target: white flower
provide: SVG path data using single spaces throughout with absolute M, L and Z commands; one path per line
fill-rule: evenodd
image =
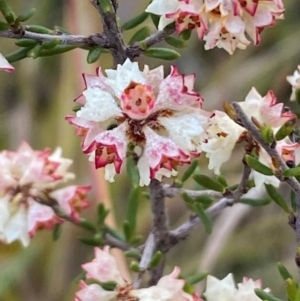
M 232 274 L 228 274 L 224 279 L 220 280 L 214 277 L 209 275 L 207 278 L 207 283 L 206 290 L 204 294 L 207 301 L 257 301 L 261 300 L 255 295 L 254 288 L 261 288 L 261 281 L 259 280 L 254 281 L 250 278 L 244 277 L 243 282 L 238 284 L 238 289 L 236 287 Z M 265 291 L 269 291 L 267 288 Z
M 137 164 L 140 175 L 140 185 L 148 185 L 153 178 L 160 180 L 163 176 L 168 177 L 176 174 L 176 167 L 185 163 L 189 163 L 191 158 L 200 154 L 200 135 L 203 130 L 202 125 L 208 120 L 201 108 L 202 99 L 199 93 L 194 91 L 193 87 L 195 79 L 195 75 L 180 75 L 176 67 L 172 67 L 170 75 L 164 79 L 162 66 L 152 70 L 145 66 L 143 71 L 139 70 L 138 64 L 127 59 L 123 65 L 118 65 L 117 70 L 106 70 L 106 77 L 99 71 L 98 76 L 85 76 L 87 87 L 79 101 L 83 105 L 74 117 L 69 115 L 66 119 L 77 128 L 76 133 L 83 137 L 82 147 L 84 153 L 90 154 L 90 160 L 95 162 L 96 168 L 105 167 L 105 178 L 110 181 L 114 181 L 114 175 L 120 173 L 122 164 L 126 157 L 129 149 L 139 148 L 140 152 Z
M 107 291 L 98 284 L 92 284 L 88 285 L 82 281 L 80 284 L 82 289 L 76 293 L 76 301 L 107 301 L 128 300 L 151 301 L 190 301 L 197 300 L 183 291 L 185 280 L 178 278 L 180 271 L 179 267 L 175 267 L 172 273 L 163 277 L 158 281 L 157 285 L 142 289 L 133 289 L 131 284 L 129 284 L 123 279 L 117 266 L 116 260 L 109 252 L 109 247 L 107 246 L 102 249 L 95 248 L 95 259 L 91 262 L 82 265 L 83 269 L 87 271 L 87 275 L 86 276 L 91 282 L 93 279 L 99 283 L 111 282 L 115 282 L 117 287 L 112 291 Z
M 213 169 L 216 174 L 220 174 L 220 169 L 221 165 L 229 160 L 232 152 L 241 134 L 245 131 L 242 127 L 238 125 L 224 113 L 220 111 L 214 111 L 205 128 L 205 132 L 202 137 L 203 141 L 201 145 L 202 151 L 206 152 L 206 155 L 209 159 L 209 164 L 208 168 Z
M 287 81 L 292 85 L 292 89 L 291 100 L 296 100 L 296 93 L 300 88 L 300 66 L 299 64 L 296 70 L 295 70 L 293 75 L 291 76 L 287 76 Z

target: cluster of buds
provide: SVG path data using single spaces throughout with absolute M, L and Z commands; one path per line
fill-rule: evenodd
M 277 19 L 283 19 L 284 7 L 281 0 L 167 0 L 153 0 L 145 11 L 161 16 L 158 27 L 161 31 L 169 24 L 175 22 L 177 34 L 187 30 L 195 29 L 200 39 L 206 41 L 205 49 L 211 49 L 215 47 L 224 48 L 228 53 L 232 54 L 236 48 L 245 49 L 251 42 L 247 39 L 246 35 L 253 40 L 256 45 L 260 43 L 260 34 L 264 28 L 274 25 Z
M 118 268 L 116 259 L 109 253 L 109 247 L 107 246 L 102 249 L 95 248 L 95 259 L 91 262 L 82 265 L 83 269 L 87 272 L 86 277 L 88 280 L 89 285 L 83 281 L 80 282 L 81 290 L 77 292 L 75 301 L 88 301 L 95 300 L 108 301 L 112 300 L 153 301 L 157 300 L 162 301 L 199 301 L 201 300 L 196 294 L 192 295 L 186 293 L 182 290 L 185 284 L 185 280 L 178 278 L 180 271 L 179 267 L 175 267 L 172 273 L 163 277 L 158 281 L 157 285 L 146 288 L 138 289 L 134 289 L 132 285 L 125 280 L 123 278 Z M 113 290 L 106 290 L 99 284 L 104 284 L 106 283 L 115 284 Z
M 75 221 L 79 221 L 78 211 L 88 206 L 86 194 L 91 187 L 85 186 L 68 186 L 64 188 L 57 189 L 57 186 L 70 179 L 74 179 L 74 174 L 68 172 L 67 169 L 73 161 L 61 157 L 61 150 L 57 149 L 52 155 L 49 149 L 42 151 L 35 151 L 27 144 L 24 141 L 16 152 L 4 151 L 0 152 L 0 164 L 1 168 L 0 181 L 0 240 L 5 243 L 10 243 L 16 240 L 20 240 L 23 245 L 27 246 L 30 240 L 35 234 L 38 229 L 52 229 L 54 225 L 63 221 L 56 213 L 60 213 L 67 216 Z

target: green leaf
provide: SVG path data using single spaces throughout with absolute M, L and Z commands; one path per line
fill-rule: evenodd
M 181 195 L 184 201 L 189 204 L 193 204 L 194 203 L 194 199 L 189 196 L 186 192 L 183 192 Z
M 42 45 L 40 44 L 38 44 L 32 48 L 27 54 L 27 57 L 30 57 L 34 59 L 38 58 L 40 56 L 42 49 Z
M 109 13 L 113 11 L 113 8 L 110 0 L 99 0 L 99 3 L 103 12 L 105 13 Z
M 264 141 L 268 143 L 270 143 L 274 142 L 274 138 L 273 129 L 268 125 L 264 125 L 264 126 L 261 131 L 261 135 Z
M 298 298 L 299 296 L 299 291 L 297 283 L 291 278 L 287 278 L 285 282 L 286 288 L 285 286 L 287 296 L 289 300 L 295 300 L 298 293 Z
M 56 241 L 60 238 L 62 231 L 62 225 L 60 224 L 55 224 L 52 235 L 54 241 Z
M 186 47 L 186 45 L 185 41 L 169 36 L 167 37 L 165 37 L 165 39 L 166 43 L 167 43 L 172 46 L 178 48 L 182 48 Z
M 61 43 L 61 40 L 58 38 L 52 40 L 51 41 L 47 41 L 43 42 L 42 47 L 43 45 L 43 49 L 51 49 L 55 47 Z
M 37 25 L 27 25 L 26 27 L 25 25 L 25 30 L 32 32 L 44 34 L 53 34 L 54 32 L 54 31 L 47 28 L 43 26 Z
M 136 273 L 139 273 L 141 271 L 139 265 L 140 264 L 136 261 L 131 261 L 130 266 L 130 270 L 131 270 Z
M 99 203 L 98 207 L 97 208 L 97 225 L 102 226 L 104 223 L 106 218 L 109 213 L 109 210 L 105 208 L 104 204 L 103 203 Z
M 193 295 L 195 293 L 195 289 L 194 289 L 193 285 L 186 281 L 184 287 L 183 286 L 183 291 L 191 295 Z
M 198 203 L 193 204 L 194 212 L 198 215 L 202 222 L 204 226 L 207 233 L 210 234 L 212 231 L 212 224 L 210 218 L 208 217 L 203 209 L 202 204 Z
M 31 39 L 25 38 L 18 40 L 14 43 L 18 46 L 23 47 L 33 47 L 37 45 L 39 43 L 36 41 Z
M 132 188 L 129 195 L 128 200 L 127 212 L 126 219 L 129 224 L 131 230 L 131 234 L 135 233 L 136 226 L 136 222 L 138 211 L 138 206 L 140 194 L 140 188 L 138 187 L 136 188 Z
M 84 218 L 81 218 L 79 223 L 81 227 L 87 230 L 94 232 L 96 232 L 96 228 L 94 224 L 93 226 L 93 223 L 90 221 Z
M 144 54 L 149 57 L 156 58 L 164 60 L 174 60 L 179 58 L 180 56 L 181 55 L 177 52 L 171 49 L 165 48 L 157 48 L 153 47 L 146 50 L 145 50 Z
M 36 9 L 34 8 L 30 8 L 32 9 L 29 9 L 25 12 L 22 14 L 18 16 L 16 20 L 20 22 L 24 22 L 28 20 L 33 16 L 36 11 Z
M 193 275 L 187 278 L 186 281 L 189 283 L 193 285 L 198 283 L 205 279 L 208 275 L 208 273 L 200 273 Z
M 79 239 L 83 244 L 91 246 L 102 246 L 103 244 L 103 243 L 100 239 L 100 241 L 93 238 L 80 237 Z
M 143 13 L 124 23 L 121 28 L 124 30 L 128 30 L 132 29 L 136 27 L 142 23 L 148 18 L 149 14 L 150 13 L 144 12 Z
M 245 198 L 241 198 L 239 202 L 243 204 L 249 205 L 250 206 L 257 207 L 264 206 L 270 204 L 271 200 L 270 198 L 257 199 Z
M 260 173 L 265 175 L 270 176 L 274 175 L 273 170 L 270 168 L 266 166 L 260 162 L 255 158 L 254 157 L 247 154 L 245 157 L 245 159 L 248 165 L 254 170 Z
M 0 0 L 0 10 L 4 17 L 6 21 L 10 24 L 12 24 L 15 20 L 15 15 L 13 11 L 9 5 L 8 6 L 7 1 L 3 0 Z
M 137 235 L 133 237 L 132 237 L 129 242 L 131 245 L 140 245 L 143 239 L 143 236 L 141 235 Z
M 282 140 L 287 136 L 294 130 L 295 126 L 295 123 L 292 119 L 291 121 L 286 122 L 277 132 L 275 136 L 276 141 L 278 141 Z
M 281 276 L 284 279 L 282 280 L 286 280 L 290 278 L 290 279 L 294 279 L 293 278 L 289 272 L 284 265 L 280 262 L 278 262 L 277 265 L 277 267 Z
M 288 177 L 295 177 L 300 175 L 300 166 L 296 166 L 298 167 L 291 168 L 286 170 L 282 172 L 282 175 Z
M 181 36 L 179 37 L 186 41 L 190 39 L 191 35 L 191 32 L 193 32 L 189 29 L 182 31 L 179 36 Z
M 296 89 L 295 94 L 297 103 L 300 105 L 300 89 Z
M 150 13 L 150 16 L 153 23 L 157 30 L 158 27 L 159 21 L 160 20 L 160 16 L 153 14 Z
M 17 50 L 17 51 L 10 54 L 6 56 L 7 61 L 10 63 L 12 63 L 18 61 L 27 57 L 27 55 L 31 48 L 22 48 L 24 49 Z
M 225 187 L 228 187 L 228 184 L 225 178 L 221 175 L 217 175 L 216 180 Z
M 10 27 L 10 25 L 8 23 L 0 21 L 0 31 L 4 31 L 9 29 Z
M 55 32 L 56 33 L 57 33 L 60 34 L 58 33 L 70 34 L 70 32 L 64 28 L 60 26 L 56 25 L 54 26 Z
M 214 201 L 215 200 L 210 197 L 206 195 L 202 195 L 204 196 L 199 196 L 195 197 L 194 202 L 198 202 L 202 204 L 204 210 L 205 210 L 211 206 Z
M 270 301 L 283 301 L 280 299 L 275 297 L 268 293 L 263 290 L 259 289 L 254 289 L 255 293 L 260 299 Z
M 135 188 L 139 187 L 139 184 L 140 178 L 136 163 L 133 157 L 134 155 L 133 153 L 132 156 L 129 156 L 126 161 L 126 168 L 127 174 L 128 174 L 133 186 L 133 188 Z
M 102 49 L 98 47 L 93 47 L 95 48 L 90 49 L 87 56 L 87 63 L 90 64 L 94 63 L 100 58 L 102 51 Z
M 161 261 L 163 258 L 163 254 L 162 252 L 158 250 L 153 256 L 150 261 L 149 266 L 150 268 L 154 268 L 158 266 L 158 265 Z
M 182 184 L 183 183 L 189 179 L 195 171 L 198 165 L 198 161 L 196 159 L 195 162 L 194 160 L 186 170 L 183 175 L 181 179 Z
M 141 256 L 141 253 L 137 250 L 127 250 L 129 251 L 125 251 L 124 254 L 125 256 L 129 258 L 133 258 L 139 260 Z
M 285 201 L 274 186 L 270 184 L 264 184 L 267 192 L 270 198 L 279 206 L 287 213 L 291 213 L 289 212 L 291 211 Z
M 223 193 L 224 193 L 226 189 L 225 188 L 222 184 L 215 180 L 205 175 L 196 174 L 198 175 L 194 175 L 193 178 L 197 183 L 206 188 Z
M 125 238 L 126 242 L 130 242 L 133 235 L 132 229 L 131 225 L 128 220 L 125 220 L 123 223 L 123 231 Z
M 131 38 L 129 42 L 129 44 L 133 44 L 133 43 L 141 41 L 145 39 L 150 35 L 151 31 L 150 27 L 149 26 L 145 26 L 141 28 L 136 32 L 135 33 Z
M 116 230 L 106 225 L 105 228 L 105 232 L 109 234 L 113 237 L 123 242 L 125 242 L 125 240 L 123 236 Z
M 114 291 L 117 285 L 117 283 L 113 281 L 108 281 L 110 282 L 102 282 L 98 284 L 105 290 L 108 291 Z
M 40 56 L 44 57 L 45 56 L 50 56 L 64 53 L 72 50 L 77 48 L 76 46 L 68 45 L 59 45 L 51 49 L 43 49 L 40 54 Z

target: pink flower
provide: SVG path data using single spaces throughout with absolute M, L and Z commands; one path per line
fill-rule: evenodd
M 101 301 L 122 300 L 157 301 L 192 301 L 201 300 L 197 295 L 192 296 L 182 291 L 186 280 L 178 279 L 180 271 L 179 267 L 175 267 L 173 272 L 169 275 L 163 277 L 158 281 L 157 285 L 148 288 L 140 289 L 133 289 L 131 284 L 127 283 L 122 277 L 117 266 L 116 260 L 109 252 L 109 247 L 107 246 L 102 249 L 95 248 L 95 259 L 91 262 L 82 265 L 83 269 L 87 271 L 86 277 L 89 279 L 90 286 L 83 281 L 80 282 L 81 290 L 76 293 L 76 301 L 93 301 L 97 300 Z M 117 287 L 112 291 L 107 291 L 98 284 L 98 283 L 115 282 Z M 94 278 L 95 283 L 91 282 Z
M 6 243 L 10 243 L 16 240 L 20 240 L 25 247 L 29 244 L 29 239 L 33 237 L 38 229 L 52 229 L 54 225 L 63 222 L 55 213 L 51 206 L 59 206 L 63 213 L 72 217 L 75 221 L 79 219 L 78 212 L 88 205 L 85 196 L 90 187 L 82 186 L 71 186 L 55 190 L 57 185 L 75 177 L 71 174 L 67 170 L 72 161 L 61 157 L 61 150 L 57 149 L 52 155 L 49 149 L 42 151 L 34 151 L 27 143 L 23 142 L 20 146 L 17 152 L 3 151 L 0 154 L 0 164 L 1 168 L 0 181 L 0 240 Z
M 224 48 L 230 55 L 234 52 L 236 48 L 245 49 L 250 43 L 247 36 L 257 45 L 260 41 L 260 34 L 264 28 L 274 25 L 277 19 L 283 19 L 284 8 L 281 0 L 153 0 L 146 9 L 146 11 L 160 16 L 160 21 L 158 27 L 162 31 L 169 23 L 175 22 L 176 30 L 179 33 L 187 29 L 192 30 L 196 30 L 200 40 L 206 40 L 205 49 L 211 49 L 215 47 Z
M 170 75 L 164 78 L 162 66 L 150 71 L 147 65 L 142 72 L 139 69 L 137 64 L 127 60 L 123 65 L 118 65 L 117 70 L 106 70 L 107 77 L 99 70 L 97 76 L 83 75 L 87 86 L 81 97 L 76 100 L 83 106 L 75 115 L 66 117 L 70 124 L 76 126 L 76 134 L 83 137 L 82 146 L 83 152 L 90 155 L 90 160 L 95 162 L 96 168 L 105 168 L 105 178 L 112 182 L 116 173 L 120 173 L 122 165 L 128 154 L 129 149 L 138 155 L 137 165 L 139 170 L 141 186 L 149 184 L 152 178 L 160 179 L 164 176 L 168 177 L 176 174 L 176 167 L 185 163 L 189 163 L 191 158 L 200 154 L 200 142 L 199 135 L 202 131 L 202 125 L 206 122 L 207 118 L 201 109 L 202 99 L 199 93 L 193 91 L 194 75 L 180 75 L 176 67 L 172 67 Z
M 284 104 L 282 103 L 276 103 L 277 101 L 273 91 L 269 91 L 263 98 L 253 87 L 246 97 L 245 101 L 239 103 L 241 107 L 246 114 L 249 118 L 253 117 L 257 120 L 262 124 L 268 125 L 272 127 L 275 133 L 278 131 L 281 126 L 291 119 L 295 118 L 294 114 L 290 112 L 283 112 L 283 108 Z
M 7 72 L 12 72 L 14 71 L 14 67 L 11 65 L 9 63 L 1 53 L 0 54 L 0 69 L 1 69 Z

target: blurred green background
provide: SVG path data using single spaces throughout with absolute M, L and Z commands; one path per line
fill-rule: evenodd
M 83 215 L 94 220 L 97 202 L 102 201 L 112 206 L 111 224 L 117 221 L 116 227 L 121 229 L 129 190 L 130 184 L 125 174 L 116 178 L 116 182 L 109 186 L 103 181 L 101 172 L 96 172 L 88 165 L 87 158 L 80 150 L 80 139 L 74 135 L 74 129 L 63 118 L 72 113 L 73 101 L 81 92 L 84 87 L 81 72 L 94 73 L 96 66 L 112 67 L 109 55 L 102 55 L 98 63 L 89 66 L 86 62 L 87 51 L 75 50 L 59 56 L 39 59 L 27 59 L 14 64 L 16 71 L 12 74 L 0 72 L 0 148 L 14 150 L 25 139 L 36 149 L 62 147 L 64 156 L 72 158 L 74 162 L 71 170 L 77 174 L 76 184 L 93 184 L 94 189 L 90 195 L 92 206 Z M 226 209 L 220 216 L 214 219 L 214 232 L 209 237 L 201 226 L 194 230 L 191 236 L 171 251 L 167 261 L 167 273 L 176 265 L 181 266 L 183 276 L 199 271 L 208 271 L 219 278 L 223 278 L 230 272 L 234 273 L 236 281 L 240 282 L 243 276 L 262 278 L 265 287 L 269 287 L 276 296 L 284 297 L 283 284 L 275 266 L 277 261 L 283 262 L 296 276 L 298 272 L 294 263 L 295 243 L 295 233 L 287 224 L 287 216 L 273 204 L 266 207 L 253 209 L 242 205 Z M 267 29 L 262 33 L 262 44 L 258 47 L 250 45 L 245 51 L 237 50 L 232 57 L 220 49 L 204 51 L 202 42 L 193 37 L 179 59 L 175 62 L 183 73 L 197 73 L 196 86 L 205 99 L 204 109 L 210 110 L 220 108 L 223 100 L 232 101 L 243 100 L 253 85 L 264 95 L 271 89 L 275 92 L 279 100 L 300 111 L 296 104 L 291 104 L 288 100 L 292 89 L 284 78 L 295 70 L 300 61 L 300 1 L 285 1 L 286 9 L 285 20 L 279 21 L 275 27 Z M 83 231 L 65 223 L 61 238 L 54 244 L 50 231 L 40 231 L 25 250 L 17 243 L 10 245 L 0 245 L 0 301 L 39 300 L 47 301 L 72 300 L 78 287 L 74 279 L 81 272 L 80 265 L 93 257 L 93 249 L 80 243 L 77 238 L 87 234 Z M 88 0 L 25 0 L 9 0 L 10 5 L 19 13 L 30 7 L 36 7 L 37 12 L 28 24 L 39 24 L 50 28 L 60 24 L 74 34 L 89 34 L 101 32 L 101 22 L 97 13 Z M 169 199 L 167 203 L 170 227 L 174 228 L 186 220 L 190 214 L 181 199 Z M 119 10 L 120 20 L 125 21 L 144 10 L 148 1 L 121 0 Z M 233 185 L 238 181 L 241 170 L 240 160 L 242 153 L 237 149 L 232 160 L 223 168 L 224 174 Z M 146 237 L 150 227 L 151 219 L 148 202 L 142 199 L 139 205 L 138 232 Z M 15 51 L 14 41 L 1 38 L 0 51 L 5 54 Z M 162 61 L 141 57 L 140 64 L 146 63 L 153 67 L 160 65 Z M 212 174 L 206 170 L 207 160 L 203 155 L 198 163 L 203 173 Z M 129 40 L 136 29 L 125 33 L 125 39 Z M 166 74 L 170 66 L 166 64 Z M 194 188 L 192 181 L 188 187 Z

